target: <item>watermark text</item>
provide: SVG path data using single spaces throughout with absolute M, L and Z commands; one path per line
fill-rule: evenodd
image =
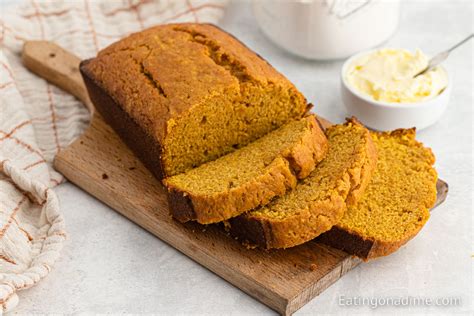
M 413 306 L 429 307 L 433 306 L 438 307 L 461 306 L 463 300 L 459 297 L 428 297 L 406 296 L 371 297 L 364 297 L 356 296 L 352 297 L 342 295 L 338 297 L 338 305 L 342 307 L 362 307 L 367 306 L 373 309 L 385 306 L 394 306 L 398 307 Z

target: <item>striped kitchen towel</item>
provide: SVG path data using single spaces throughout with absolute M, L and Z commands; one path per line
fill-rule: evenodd
M 179 22 L 205 22 L 216 23 L 222 17 L 226 1 L 212 0 L 134 0 L 96 1 L 90 0 L 48 1 L 30 0 L 8 5 L 3 4 L 0 20 L 0 225 L 0 312 L 10 310 L 18 303 L 17 291 L 33 286 L 49 273 L 59 255 L 67 233 L 64 221 L 54 187 L 64 181 L 63 176 L 51 167 L 54 156 L 83 132 L 89 122 L 89 114 L 77 99 L 34 75 L 21 65 L 20 55 L 23 44 L 28 40 L 51 40 L 82 58 L 92 57 L 101 49 L 126 35 L 160 23 Z

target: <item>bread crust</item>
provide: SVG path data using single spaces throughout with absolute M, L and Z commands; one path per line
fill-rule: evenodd
M 352 255 L 354 255 L 362 259 L 367 262 L 368 261 L 375 258 L 389 255 L 397 250 L 418 234 L 422 227 L 422 225 L 408 237 L 395 242 L 390 242 L 379 240 L 372 238 L 365 238 L 356 232 L 341 228 L 336 225 L 331 228 L 331 230 L 323 234 L 316 239 L 316 241 L 344 251 Z
M 309 128 L 299 141 L 285 151 L 270 164 L 264 174 L 243 185 L 215 195 L 194 195 L 181 190 L 168 183 L 165 178 L 164 182 L 168 189 L 168 198 L 171 214 L 181 222 L 195 220 L 202 224 L 206 224 L 218 222 L 237 216 L 244 212 L 269 203 L 273 198 L 283 195 L 290 189 L 295 187 L 298 179 L 302 179 L 309 175 L 319 161 L 323 159 L 328 149 L 328 145 L 326 137 L 320 128 L 314 115 L 310 115 L 302 119 L 309 123 Z
M 163 163 L 161 157 L 161 153 L 162 149 L 160 143 L 129 115 L 93 78 L 95 78 L 89 73 L 87 65 L 92 59 L 81 61 L 79 68 L 88 91 L 90 98 L 98 112 L 102 117 L 115 131 L 119 136 L 134 153 L 151 172 L 156 178 L 161 179 L 164 177 Z
M 311 204 L 305 209 L 300 211 L 298 215 L 291 218 L 280 221 L 272 221 L 245 214 L 237 217 L 230 220 L 230 233 L 241 240 L 247 242 L 254 244 L 264 249 L 283 248 L 289 248 L 306 242 L 314 238 L 323 232 L 328 231 L 338 219 L 342 217 L 346 208 L 344 199 L 335 195 L 331 200 L 318 202 Z M 290 232 L 298 232 L 296 235 Z

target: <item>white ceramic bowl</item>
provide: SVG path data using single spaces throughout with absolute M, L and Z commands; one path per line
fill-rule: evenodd
M 431 99 L 425 101 L 413 103 L 390 103 L 377 101 L 359 92 L 345 80 L 345 75 L 349 66 L 353 60 L 363 55 L 372 53 L 374 49 L 357 54 L 348 59 L 344 64 L 341 71 L 341 94 L 343 102 L 350 116 L 354 116 L 365 125 L 373 129 L 381 131 L 386 130 L 393 130 L 399 128 L 409 128 L 414 127 L 418 130 L 424 129 L 439 120 L 447 107 L 451 93 L 452 83 L 445 68 L 443 68 L 448 76 L 448 86 L 437 96 Z

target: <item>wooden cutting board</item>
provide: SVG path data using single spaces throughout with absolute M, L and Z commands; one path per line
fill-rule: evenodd
M 206 227 L 194 223 L 182 224 L 172 219 L 169 214 L 165 190 L 132 153 L 98 114 L 94 114 L 91 124 L 84 134 L 56 156 L 54 166 L 70 181 L 105 203 L 118 212 L 229 282 L 281 314 L 291 314 L 318 295 L 343 275 L 359 264 L 362 261 L 343 252 L 312 241 L 300 246 L 285 250 L 264 251 L 257 249 L 248 249 L 226 234 L 219 226 L 211 225 Z M 30 42 L 25 45 L 23 59 L 26 66 L 43 77 L 71 92 L 90 106 L 87 93 L 77 70 L 79 59 L 51 43 L 43 42 Z M 443 202 L 447 194 L 447 184 L 440 180 L 438 184 L 438 197 L 436 206 Z

